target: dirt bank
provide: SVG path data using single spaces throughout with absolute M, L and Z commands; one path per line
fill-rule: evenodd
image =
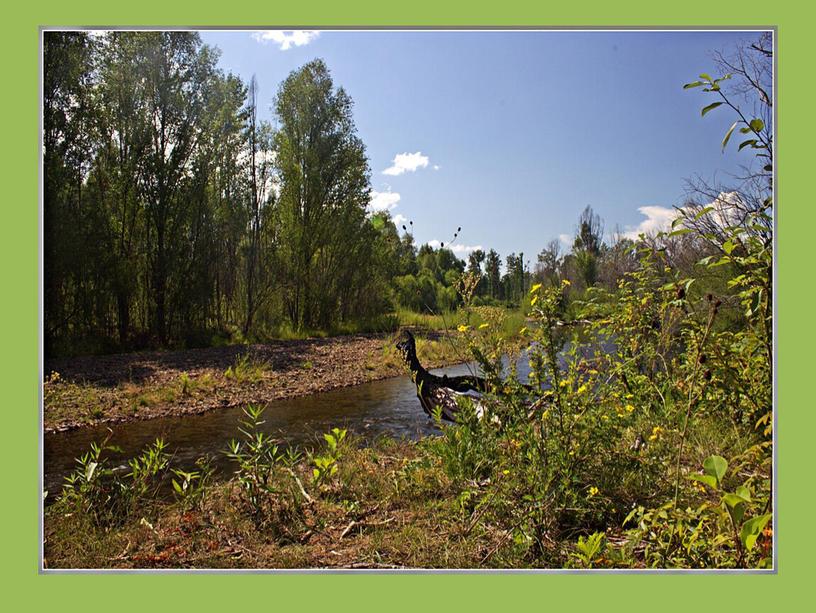
M 177 351 L 151 352 L 47 360 L 45 364 L 44 401 L 44 429 L 47 433 L 91 425 L 186 414 L 196 414 L 247 403 L 262 404 L 276 399 L 301 396 L 399 375 L 408 376 L 407 370 L 394 346 L 394 337 L 381 335 L 355 335 L 349 336 Z M 462 361 L 462 356 L 448 341 L 437 336 L 419 343 L 420 359 L 430 367 Z

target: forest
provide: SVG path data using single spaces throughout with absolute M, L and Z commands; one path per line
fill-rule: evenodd
M 288 74 L 276 89 L 273 122 L 259 120 L 258 85 L 217 68 L 218 52 L 193 32 L 47 32 L 44 39 L 43 140 L 45 357 L 44 412 L 48 437 L 60 431 L 241 405 L 234 436 L 219 455 L 233 466 L 226 480 L 203 453 L 194 466 L 174 464 L 172 432 L 125 461 L 111 436 L 101 434 L 56 492 L 44 493 L 47 567 L 198 568 L 773 568 L 774 163 L 773 46 L 769 33 L 713 56 L 719 74 L 702 73 L 677 86 L 677 95 L 706 94 L 698 115 L 727 114 L 732 122 L 719 145 L 746 153 L 743 173 L 721 181 L 692 178 L 668 228 L 634 238 L 618 228 L 611 232 L 590 204 L 576 215 L 574 236 L 546 243 L 535 256 L 476 249 L 460 260 L 451 248 L 469 223 L 439 230 L 452 238 L 438 246 L 414 244 L 414 219 L 397 226 L 388 211 L 371 211 L 371 169 L 353 118 L 353 101 L 319 58 Z M 263 425 L 292 379 L 329 380 L 334 372 L 368 371 L 352 385 L 409 371 L 425 410 L 419 360 L 430 366 L 468 362 L 479 372 L 478 398 L 449 391 L 477 380 L 452 376 L 426 379 L 456 418 L 445 422 L 441 405 L 426 410 L 435 431 L 417 439 L 367 435 L 335 426 L 305 446 L 270 435 Z M 206 372 L 183 363 L 160 381 L 137 380 L 130 364 L 95 380 L 76 357 L 145 351 L 158 363 L 199 347 L 230 351 Z M 313 343 L 294 366 L 268 348 L 289 342 Z M 343 364 L 333 362 L 343 346 L 370 343 Z M 337 337 L 337 353 L 326 354 L 323 337 Z
M 157 347 L 194 346 L 343 330 L 389 330 L 399 322 L 393 315 L 401 308 L 418 313 L 452 312 L 461 304 L 454 285 L 465 268 L 484 277 L 477 294 L 489 302 L 519 302 L 531 279 L 521 254 L 508 254 L 503 276 L 499 253 L 472 252 L 466 264 L 445 247 L 415 246 L 409 227 L 397 228 L 386 212 L 369 214 L 370 172 L 364 144 L 357 135 L 349 96 L 333 83 L 328 67 L 319 59 L 290 74 L 278 87 L 275 106 L 276 127 L 258 118 L 256 80 L 247 83 L 216 68 L 217 53 L 192 32 L 113 32 L 101 37 L 82 32 L 48 32 L 44 48 L 45 344 L 48 355 L 99 353 Z

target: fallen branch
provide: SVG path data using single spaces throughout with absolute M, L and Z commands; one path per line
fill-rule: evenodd
M 369 527 L 373 527 L 387 524 L 395 521 L 395 516 L 381 521 L 374 522 L 362 520 L 360 521 L 352 520 L 340 535 L 340 539 L 344 538 L 355 526 L 360 527 L 368 526 Z

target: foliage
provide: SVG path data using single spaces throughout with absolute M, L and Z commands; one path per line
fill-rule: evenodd
M 166 444 L 159 438 L 139 455 L 127 461 L 130 471 L 125 473 L 120 469 L 111 467 L 106 452 L 119 451 L 116 447 L 108 446 L 106 440 L 102 444 L 92 443 L 90 450 L 77 459 L 77 468 L 67 477 L 60 499 L 61 504 L 78 512 L 89 518 L 95 525 L 104 526 L 119 524 L 135 513 L 152 511 L 169 468 L 169 457 L 166 452 Z
M 214 474 L 214 470 L 208 458 L 200 458 L 195 462 L 198 470 L 186 471 L 175 468 L 171 469 L 175 477 L 171 479 L 175 497 L 184 510 L 201 509 L 204 498 Z
M 268 369 L 268 365 L 263 362 L 259 362 L 253 359 L 249 352 L 245 352 L 237 358 L 235 364 L 228 367 L 224 374 L 225 378 L 241 383 L 251 382 L 255 383 L 262 380 Z
M 345 429 L 334 428 L 330 433 L 325 433 L 323 437 L 326 443 L 326 453 L 319 455 L 313 455 L 312 460 L 314 467 L 312 474 L 315 485 L 323 485 L 327 483 L 336 475 L 342 455 L 347 432 Z
M 264 422 L 262 418 L 264 407 L 250 405 L 243 408 L 244 417 L 240 422 L 239 430 L 242 435 L 242 440 L 231 439 L 226 455 L 236 463 L 236 481 L 243 494 L 243 501 L 257 522 L 262 523 L 270 496 L 278 492 L 273 476 L 278 465 L 282 464 L 286 456 L 281 451 L 275 441 L 260 429 Z

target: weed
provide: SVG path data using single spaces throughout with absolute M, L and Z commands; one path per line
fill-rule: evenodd
M 240 383 L 256 383 L 262 381 L 269 369 L 268 363 L 253 360 L 248 352 L 237 358 L 235 364 L 227 368 L 224 374 L 225 378 Z

